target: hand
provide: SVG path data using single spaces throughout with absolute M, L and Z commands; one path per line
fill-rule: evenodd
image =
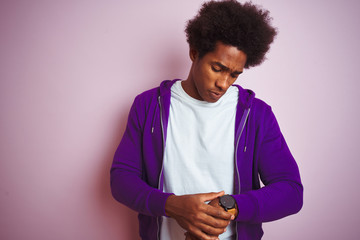
M 175 219 L 180 226 L 189 232 L 193 236 L 188 236 L 207 240 L 214 240 L 219 238 L 217 236 L 223 233 L 230 222 L 234 217 L 229 213 L 218 207 L 206 204 L 205 202 L 213 200 L 224 195 L 224 191 L 216 193 L 210 193 L 187 195 L 178 196 L 174 195 L 171 196 L 166 200 L 165 211 L 167 215 Z
M 208 204 L 217 208 L 222 209 L 220 210 L 225 211 L 224 208 L 221 207 L 219 203 L 219 198 L 216 198 L 214 199 L 210 202 Z M 186 236 L 185 240 L 197 240 L 199 239 L 193 236 L 193 235 L 188 232 L 186 232 L 185 235 Z
M 188 232 L 186 232 L 185 235 L 186 236 L 185 240 L 199 240 L 199 238 L 197 238 L 192 235 Z

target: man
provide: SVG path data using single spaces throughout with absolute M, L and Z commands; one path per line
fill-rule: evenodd
M 258 65 L 262 62 L 276 34 L 276 30 L 271 26 L 269 12 L 249 3 L 241 4 L 232 0 L 217 2 L 212 1 L 204 4 L 196 17 L 188 22 L 186 32 L 190 49 L 189 53 L 192 64 L 187 80 L 179 80 L 165 81 L 157 88 L 146 91 L 136 97 L 130 111 L 127 127 L 121 142 L 116 152 L 111 170 L 111 189 L 115 199 L 138 212 L 141 239 L 261 239 L 263 234 L 261 223 L 276 220 L 297 212 L 302 208 L 303 190 L 297 165 L 288 148 L 273 113 L 268 105 L 255 97 L 253 92 L 233 84 L 244 69 Z M 260 178 L 265 187 L 260 187 Z

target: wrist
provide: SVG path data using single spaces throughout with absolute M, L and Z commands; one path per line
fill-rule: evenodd
M 219 205 L 226 211 L 232 214 L 236 218 L 238 214 L 238 209 L 236 201 L 234 197 L 230 195 L 225 195 L 220 197 L 219 198 Z
M 237 202 L 236 204 L 236 199 L 235 201 L 235 215 L 234 215 L 236 220 L 237 217 L 239 212 Z M 234 199 L 235 199 L 235 198 L 234 197 Z
M 173 201 L 176 199 L 173 199 L 177 196 L 175 194 L 171 194 L 173 195 L 170 195 L 167 199 L 165 203 L 165 216 L 167 217 L 171 217 L 171 211 L 172 213 L 171 208 L 172 208 L 171 206 L 173 205 Z

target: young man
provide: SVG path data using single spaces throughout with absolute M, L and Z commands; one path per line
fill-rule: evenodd
M 235 1 L 230 0 L 218 2 L 212 1 L 204 4 L 196 17 L 188 22 L 186 30 L 192 64 L 187 80 L 163 81 L 160 86 L 145 92 L 137 96 L 130 111 L 127 127 L 121 142 L 116 152 L 111 170 L 111 189 L 115 199 L 138 212 L 140 233 L 142 239 L 239 239 L 261 239 L 263 232 L 261 226 L 262 222 L 273 221 L 297 212 L 302 208 L 303 190 L 297 165 L 286 144 L 273 113 L 268 105 L 255 97 L 253 92 L 233 84 L 244 69 L 258 65 L 262 62 L 276 34 L 276 30 L 271 26 L 268 12 L 249 3 L 241 4 Z M 260 188 L 260 178 L 265 186 Z

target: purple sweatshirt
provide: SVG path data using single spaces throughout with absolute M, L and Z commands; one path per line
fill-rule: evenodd
M 270 106 L 255 97 L 254 93 L 250 90 L 246 90 L 237 85 L 233 85 L 239 88 L 239 99 L 235 122 L 235 156 L 234 197 L 237 203 L 239 212 L 236 220 L 236 229 L 237 239 L 246 240 L 253 240 L 260 239 L 263 235 L 261 223 L 279 219 L 298 212 L 302 208 L 303 198 L 303 189 L 297 165 L 286 143 Z M 111 170 L 111 190 L 115 199 L 139 213 L 139 229 L 141 238 L 152 240 L 159 239 L 162 218 L 165 214 L 165 203 L 170 193 L 163 193 L 163 158 L 166 141 L 171 95 L 171 86 L 176 80 L 162 82 L 160 86 L 142 93 L 136 97 L 130 111 L 126 130 L 115 154 Z M 261 188 L 260 179 L 265 186 Z

